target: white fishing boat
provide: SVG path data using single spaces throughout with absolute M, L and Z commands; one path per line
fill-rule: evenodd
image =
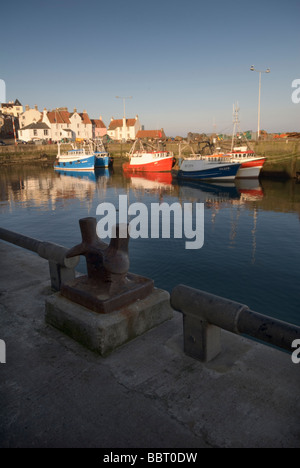
M 239 124 L 239 108 L 237 103 L 233 107 L 233 129 L 231 146 L 231 150 L 223 155 L 228 158 L 233 162 L 239 162 L 241 165 L 236 177 L 237 179 L 244 178 L 258 178 L 261 170 L 267 158 L 257 156 L 254 151 L 250 147 L 249 142 L 244 138 L 244 134 L 240 131 Z M 233 146 L 237 140 L 237 130 L 239 131 L 240 141 L 245 142 L 243 147 L 240 143 L 239 146 Z
M 228 157 L 234 162 L 239 162 L 241 165 L 236 177 L 239 178 L 258 178 L 261 170 L 267 158 L 257 156 L 254 151 L 250 149 L 246 146 L 242 146 L 240 147 L 234 147 L 233 150 L 225 154 L 224 156 Z

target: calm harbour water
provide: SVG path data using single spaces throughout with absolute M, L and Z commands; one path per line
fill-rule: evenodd
M 172 183 L 171 174 L 162 174 L 125 178 L 120 167 L 115 167 L 113 172 L 103 171 L 95 176 L 75 174 L 57 174 L 53 169 L 33 166 L 20 168 L 1 168 L 0 181 L 0 226 L 33 237 L 71 247 L 81 241 L 78 219 L 88 216 L 96 217 L 96 207 L 103 201 L 112 202 L 117 208 L 120 194 L 127 195 L 129 202 L 143 202 L 150 208 L 151 202 L 193 202 L 204 203 L 205 208 L 204 245 L 200 250 L 185 250 L 185 239 L 130 239 L 130 271 L 154 279 L 156 286 L 170 291 L 179 283 L 188 285 L 247 304 L 251 309 L 295 324 L 300 325 L 300 185 L 293 181 L 253 181 L 221 186 L 206 184 L 179 185 Z M 85 265 L 82 259 L 78 268 L 85 273 Z

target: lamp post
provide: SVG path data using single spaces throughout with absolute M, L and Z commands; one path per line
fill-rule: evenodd
M 264 71 L 260 70 L 256 70 L 253 65 L 250 68 L 251 71 L 255 71 L 259 73 L 259 91 L 258 108 L 258 127 L 257 138 L 259 141 L 260 131 L 260 108 L 261 90 L 261 74 L 264 73 L 270 73 L 270 69 L 268 68 L 265 70 Z
M 116 98 L 121 99 L 123 99 L 124 114 L 123 117 L 123 140 L 126 141 L 126 122 L 125 105 L 125 100 L 128 99 L 132 99 L 132 96 L 126 97 L 116 96 Z

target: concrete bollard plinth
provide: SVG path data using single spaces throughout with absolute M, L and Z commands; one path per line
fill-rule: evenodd
M 173 317 L 173 310 L 170 305 L 170 296 L 168 292 L 160 289 L 155 288 L 151 294 L 144 299 L 136 301 L 132 304 L 110 313 L 106 314 L 100 314 L 92 311 L 79 304 L 75 303 L 64 297 L 59 292 L 46 299 L 46 312 L 45 319 L 47 323 L 63 332 L 89 349 L 98 353 L 102 356 L 106 356 L 120 346 L 144 333 L 154 327 Z

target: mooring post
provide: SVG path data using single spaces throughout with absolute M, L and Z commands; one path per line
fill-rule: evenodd
M 107 355 L 115 349 L 165 321 L 171 319 L 173 315 L 173 311 L 170 306 L 170 297 L 169 292 L 154 288 L 154 280 L 129 272 L 129 254 L 128 250 L 129 234 L 127 224 L 120 224 L 113 227 L 110 243 L 108 244 L 99 239 L 96 232 L 96 218 L 88 217 L 79 220 L 82 242 L 69 250 L 66 255 L 66 260 L 71 260 L 75 256 L 82 255 L 86 258 L 87 274 L 63 283 L 60 292 L 51 296 L 46 299 L 46 322 L 60 330 L 90 349 L 97 352 L 103 356 Z

